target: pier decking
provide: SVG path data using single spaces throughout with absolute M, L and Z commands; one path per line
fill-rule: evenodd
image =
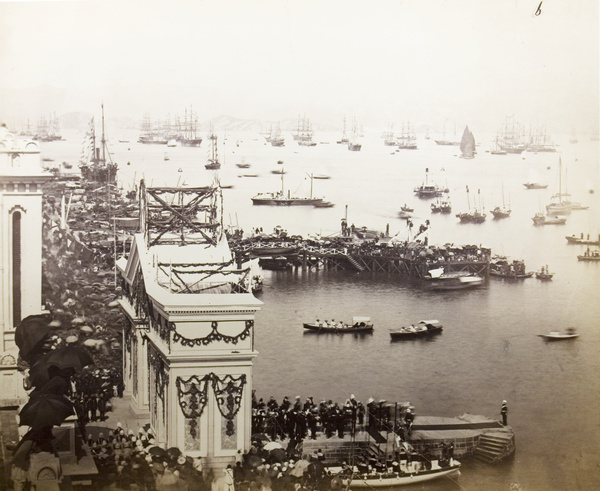
M 298 238 L 281 240 L 258 237 L 237 241 L 232 241 L 231 248 L 235 255 L 238 268 L 242 268 L 244 263 L 255 258 L 285 257 L 294 268 L 300 268 L 304 271 L 311 270 L 374 272 L 397 274 L 417 278 L 425 278 L 429 270 L 442 267 L 447 274 L 460 272 L 476 274 L 486 278 L 489 274 L 490 250 L 473 246 L 456 247 L 452 246 L 435 247 L 419 242 L 392 244 L 385 241 L 378 243 L 369 242 L 358 244 L 348 242 L 347 238 L 340 237 L 334 240 L 320 242 Z

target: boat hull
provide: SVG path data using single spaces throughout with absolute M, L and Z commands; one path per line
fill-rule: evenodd
M 303 325 L 304 329 L 306 329 L 312 332 L 329 333 L 343 334 L 350 333 L 356 334 L 357 333 L 372 333 L 374 329 L 373 325 L 361 326 L 355 326 L 336 327 L 320 326 L 316 324 L 304 323 Z
M 411 474 L 396 474 L 364 477 L 364 479 L 358 478 L 343 480 L 343 484 L 347 486 L 351 489 L 368 488 L 391 488 L 399 486 L 404 486 L 432 480 L 444 477 L 458 477 L 460 474 L 460 465 L 454 465 L 447 468 L 434 469 L 427 471 L 422 471 Z
M 314 206 L 322 202 L 324 200 L 321 198 L 260 198 L 256 197 L 252 199 L 253 205 L 280 206 Z
M 422 331 L 418 331 L 412 332 L 399 330 L 397 331 L 390 331 L 390 336 L 392 340 L 412 339 L 417 338 L 421 338 L 430 336 L 441 333 L 443 329 L 440 325 L 439 327 L 433 327 Z

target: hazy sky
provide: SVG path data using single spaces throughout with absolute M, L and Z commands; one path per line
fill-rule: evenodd
M 95 111 L 101 99 L 112 106 L 113 113 L 138 119 L 146 110 L 158 116 L 182 111 L 190 103 L 203 114 L 227 114 L 243 118 L 282 119 L 304 113 L 334 124 L 346 114 L 355 115 L 372 125 L 410 120 L 418 124 L 439 124 L 444 120 L 498 127 L 506 115 L 514 114 L 524 123 L 541 123 L 568 131 L 574 126 L 581 131 L 597 128 L 599 105 L 598 0 L 543 1 L 540 15 L 534 15 L 540 0 L 463 0 L 441 1 L 413 0 L 279 1 L 253 0 L 86 1 L 0 2 L 0 111 L 13 118 L 16 112 L 47 111 Z M 44 86 L 66 89 L 41 98 L 36 91 L 15 90 Z

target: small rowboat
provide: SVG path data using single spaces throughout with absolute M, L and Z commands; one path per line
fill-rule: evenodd
M 303 323 L 303 327 L 311 332 L 324 333 L 334 333 L 338 334 L 351 333 L 372 333 L 374 329 L 369 317 L 353 317 L 353 324 L 347 324 L 342 322 L 328 321 L 319 321 L 312 323 Z
M 348 489 L 369 488 L 384 488 L 388 489 L 406 485 L 415 485 L 422 482 L 429 481 L 445 477 L 459 477 L 461 464 L 459 461 L 452 459 L 449 465 L 441 466 L 439 461 L 432 461 L 430 470 L 421 466 L 419 462 L 408 464 L 403 462 L 401 466 L 402 472 L 360 474 L 354 471 L 350 477 L 345 476 L 341 473 L 342 484 Z
M 579 334 L 575 332 L 575 328 L 568 328 L 565 332 L 553 331 L 547 334 L 543 334 L 537 335 L 543 338 L 550 341 L 555 340 L 560 340 L 573 339 L 579 337 Z
M 418 338 L 440 333 L 442 332 L 443 327 L 438 320 L 421 320 L 418 324 L 391 330 L 390 335 L 392 340 L 405 339 Z

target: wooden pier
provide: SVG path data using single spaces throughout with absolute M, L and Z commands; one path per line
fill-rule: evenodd
M 319 244 L 312 240 L 275 241 L 260 239 L 247 239 L 231 245 L 239 269 L 244 263 L 255 258 L 286 258 L 289 264 L 304 271 L 318 270 L 331 271 L 350 271 L 395 274 L 416 278 L 426 278 L 429 270 L 442 267 L 447 274 L 461 272 L 475 274 L 486 278 L 489 274 L 490 250 L 473 246 L 454 248 L 440 248 L 417 243 L 394 245 L 383 244 L 355 245 L 345 246 L 339 243 Z

